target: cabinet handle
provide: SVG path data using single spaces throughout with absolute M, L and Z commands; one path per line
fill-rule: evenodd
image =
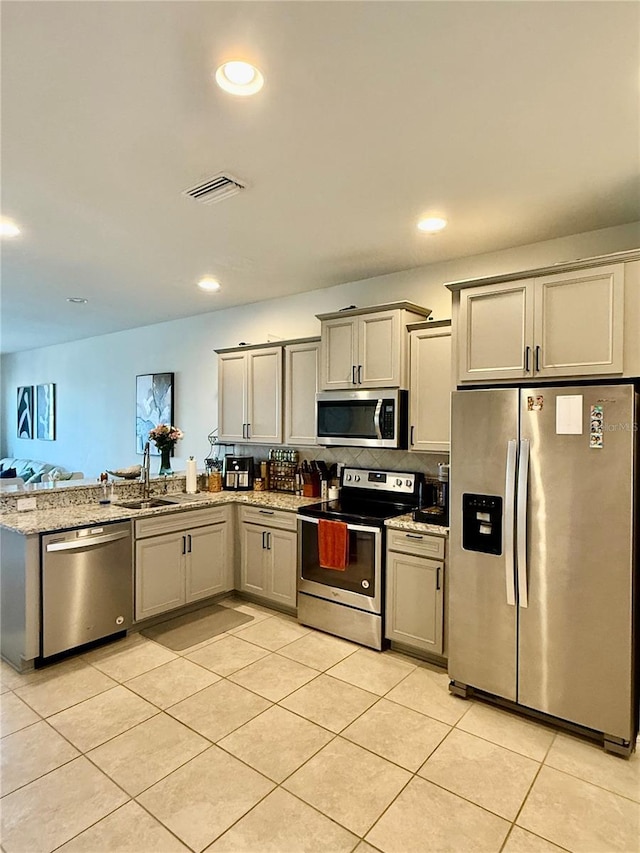
M 530 347 L 526 345 L 525 350 L 525 372 L 529 372 L 530 370 L 529 360 L 530 358 Z
M 245 439 L 246 437 L 246 433 L 245 435 L 246 429 L 246 425 L 247 424 L 243 423 L 242 428 L 242 438 Z
M 249 439 L 250 439 L 250 431 L 251 423 L 247 423 L 246 428 L 247 426 L 247 433 L 246 438 Z
M 421 540 L 423 539 L 423 535 L 407 533 L 406 538 Z
M 262 549 L 264 549 L 266 548 L 265 539 L 266 535 L 266 531 L 263 531 L 262 534 Z
M 352 365 L 352 384 L 357 384 L 356 377 L 356 366 L 354 365 Z
M 271 510 L 261 509 L 259 511 L 260 514 L 273 515 L 274 515 L 274 511 Z
M 189 555 L 192 551 L 192 538 L 190 534 L 188 536 L 187 534 L 188 544 L 188 548 L 187 553 L 189 553 Z
M 538 344 L 535 348 L 535 368 L 536 372 L 540 370 L 540 356 L 541 348 Z
M 271 533 L 269 532 L 267 532 L 267 550 L 271 550 Z
M 414 446 L 414 429 L 415 429 L 414 425 L 411 425 L 410 432 L 410 446 Z
M 358 380 L 358 384 L 362 384 L 362 365 L 358 365 L 358 374 L 357 372 Z
M 183 535 L 182 538 L 182 555 L 185 555 L 186 553 L 186 536 Z
M 440 567 L 437 567 L 436 572 L 436 590 L 440 590 Z

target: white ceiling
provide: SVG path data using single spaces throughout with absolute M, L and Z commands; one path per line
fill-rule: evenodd
M 439 261 L 640 220 L 639 135 L 639 3 L 631 2 L 10 2 L 2 2 L 2 209 L 23 227 L 23 235 L 2 245 L 2 350 L 27 349 L 332 285 Z M 241 57 L 255 61 L 267 78 L 263 92 L 251 99 L 229 97 L 214 85 L 210 74 L 222 60 Z M 249 183 L 249 189 L 216 205 L 204 206 L 181 195 L 181 191 L 224 169 Z M 451 224 L 438 237 L 418 233 L 414 221 L 426 212 L 442 212 Z M 224 289 L 212 297 L 193 287 L 204 273 L 218 277 Z M 85 307 L 67 304 L 69 295 L 88 298 Z

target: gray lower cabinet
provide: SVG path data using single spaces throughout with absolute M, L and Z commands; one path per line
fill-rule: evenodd
M 296 513 L 250 507 L 240 507 L 240 590 L 279 604 L 289 609 L 296 609 L 296 570 L 297 550 Z
M 444 565 L 444 554 L 445 540 L 441 537 L 396 530 L 388 530 L 386 618 L 385 636 L 390 640 L 419 651 L 441 656 L 444 654 Z M 431 559 L 435 556 L 442 559 Z
M 160 515 L 136 521 L 135 566 L 135 620 L 139 621 L 196 601 L 233 589 L 233 542 L 230 506 L 165 515 Z

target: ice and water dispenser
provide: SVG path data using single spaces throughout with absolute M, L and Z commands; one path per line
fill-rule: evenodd
M 502 517 L 503 499 L 499 496 L 472 494 L 464 493 L 462 497 L 462 545 L 465 550 L 487 553 L 495 555 L 502 555 Z

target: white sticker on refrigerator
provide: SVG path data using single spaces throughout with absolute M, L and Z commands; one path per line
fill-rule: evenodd
M 583 395 L 566 395 L 556 397 L 556 434 L 566 434 L 583 435 Z
M 602 405 L 592 405 L 590 408 L 590 429 L 589 444 L 590 448 L 603 448 L 604 424 L 604 413 Z

